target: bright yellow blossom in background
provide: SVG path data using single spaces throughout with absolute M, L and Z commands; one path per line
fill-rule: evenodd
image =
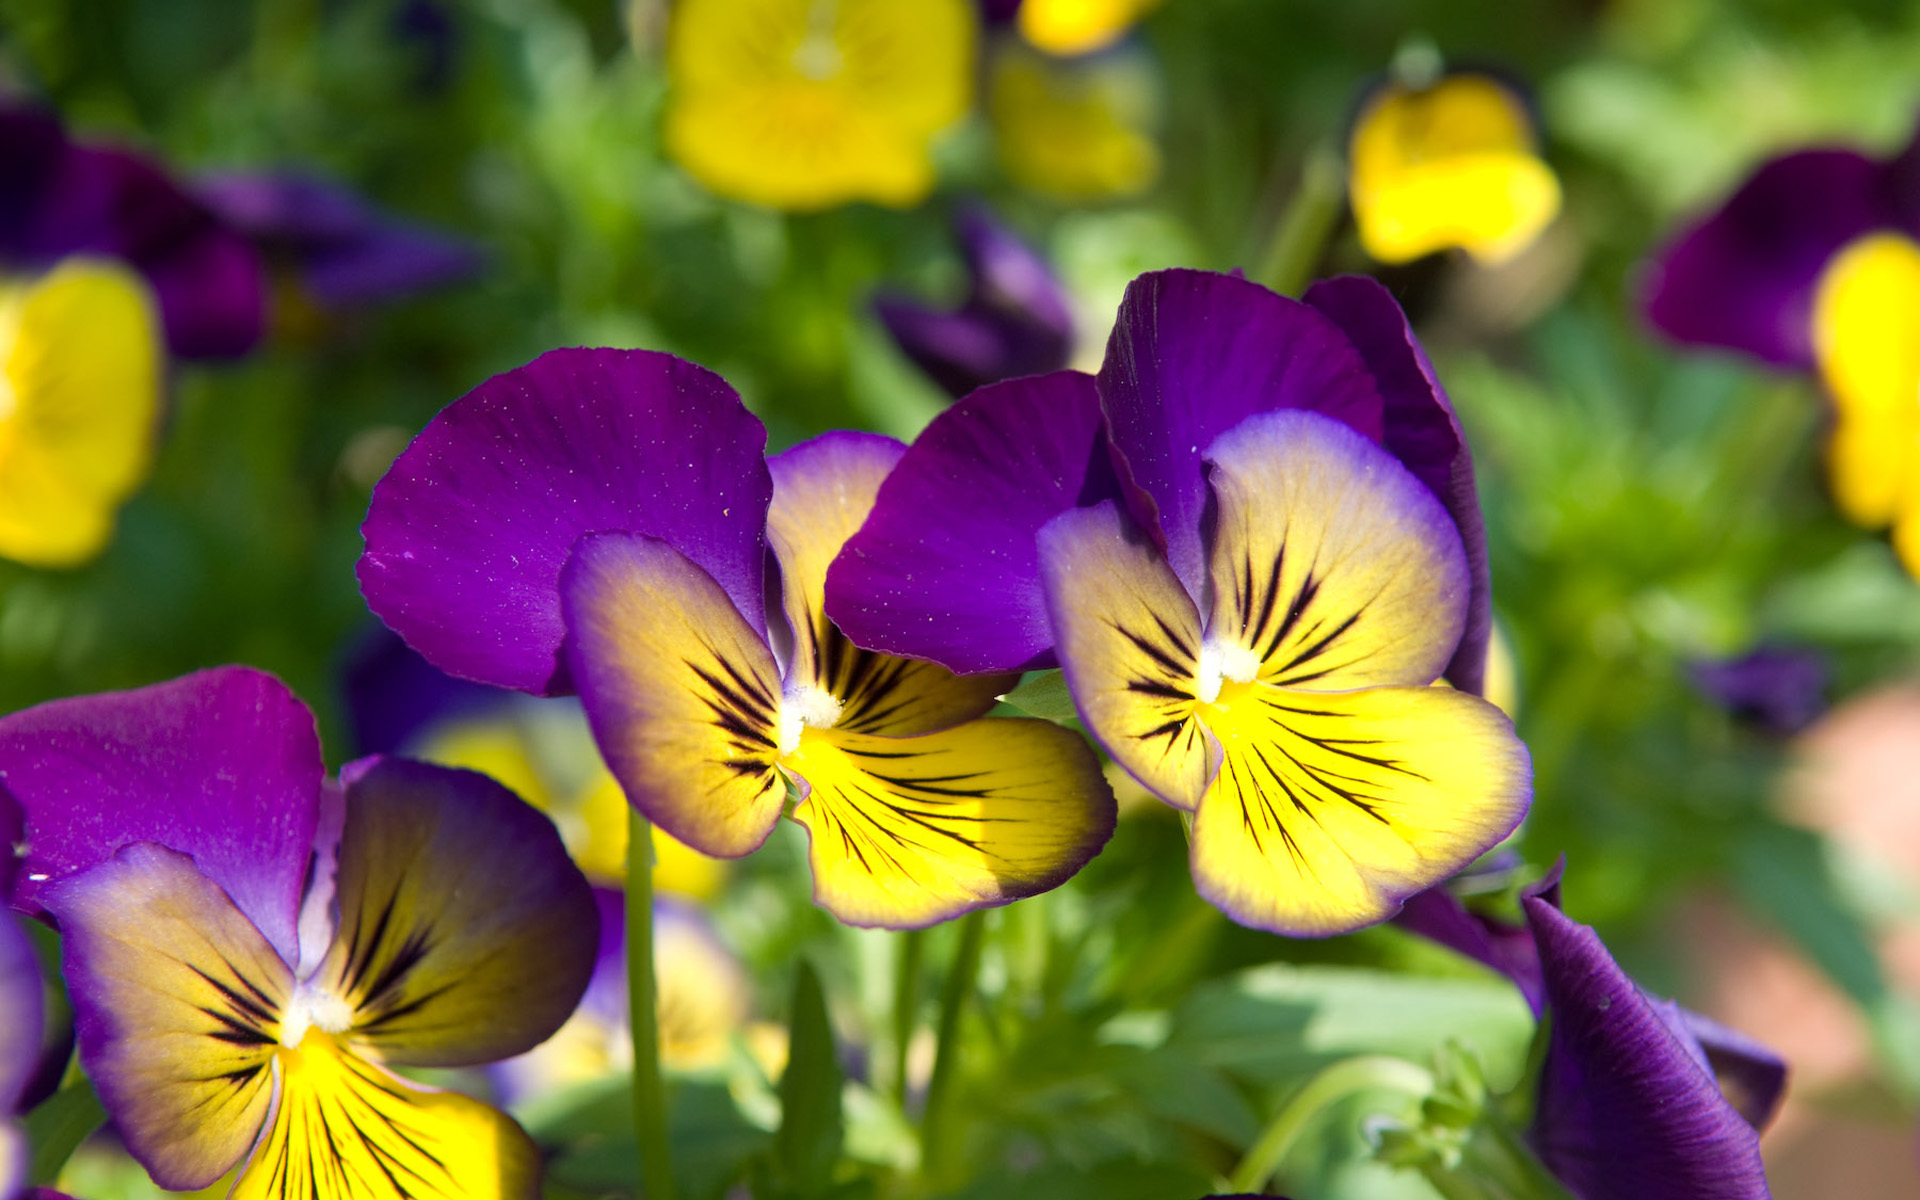
M 110 539 L 118 506 L 147 477 L 156 434 L 164 361 L 155 310 L 146 286 L 129 270 L 103 262 L 71 259 L 37 281 L 0 284 L 0 556 L 40 567 L 74 567 L 99 554 Z
M 1149 61 L 1125 51 L 1077 61 L 1054 60 L 1011 42 L 995 58 L 987 103 L 1003 167 L 1016 184 L 1070 203 L 1126 198 L 1148 189 L 1160 173 L 1161 155 L 1151 133 L 1158 109 L 1157 82 Z
M 1035 47 L 1054 55 L 1079 55 L 1105 48 L 1121 38 L 1141 16 L 1158 5 L 1159 0 L 1023 0 L 1016 19 L 1020 34 Z
M 1488 265 L 1510 260 L 1534 241 L 1560 211 L 1561 194 L 1558 179 L 1538 154 L 1532 118 L 1522 97 L 1490 76 L 1460 72 L 1419 90 L 1390 82 L 1369 98 L 1355 123 L 1349 148 L 1351 204 L 1363 249 L 1379 262 L 1400 263 L 1457 246 Z
M 683 0 L 671 10 L 667 58 L 671 89 L 665 132 L 667 152 L 702 183 L 720 195 L 782 209 L 813 210 L 861 200 L 904 208 L 920 202 L 935 184 L 930 149 L 934 136 L 963 117 L 971 106 L 976 39 L 975 18 L 968 0 Z

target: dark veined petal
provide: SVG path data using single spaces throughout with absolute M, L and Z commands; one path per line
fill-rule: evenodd
M 552 822 L 488 776 L 401 759 L 376 758 L 343 771 L 346 809 L 337 873 L 338 932 L 315 978 L 324 993 L 345 999 L 354 1016 L 345 1043 L 382 1061 L 421 1066 L 458 1066 L 491 1061 L 524 1052 L 550 1035 L 575 1008 L 590 978 L 598 946 L 598 915 L 590 887 L 568 857 Z
M 914 738 L 880 738 L 838 729 L 807 729 L 785 765 L 810 788 L 793 818 L 809 830 L 816 901 L 849 925 L 920 928 L 980 907 L 1002 904 L 1051 889 L 1072 876 L 1110 838 L 1116 817 L 1115 801 L 1090 750 L 1077 735 L 1050 722 L 1013 718 L 981 720 Z
M 1726 1099 L 1756 1131 L 1764 1130 L 1778 1112 L 1786 1091 L 1787 1063 L 1769 1047 L 1710 1018 L 1674 1004 L 1663 1010 L 1671 1026 L 1676 1020 L 1686 1036 L 1699 1045 Z
M 784 606 L 794 641 L 793 659 L 787 670 L 787 687 L 810 682 L 844 705 L 836 727 L 877 735 L 903 736 L 951 726 L 984 714 L 1018 679 L 1010 674 L 958 677 L 936 664 L 858 649 L 827 618 L 823 606 L 828 567 L 871 510 L 876 492 L 907 448 L 891 439 L 869 434 L 842 432 L 826 434 L 771 459 L 775 493 L 768 517 L 768 537 L 781 567 Z
M 1144 274 L 1128 285 L 1099 376 L 1101 403 L 1116 448 L 1135 491 L 1128 498 L 1136 520 L 1164 546 L 1171 567 L 1192 596 L 1202 596 L 1205 556 L 1202 524 L 1207 495 L 1200 454 L 1219 436 L 1251 414 L 1279 409 L 1306 409 L 1328 415 L 1379 441 L 1382 433 L 1382 400 L 1371 373 L 1351 342 L 1320 312 L 1236 276 L 1181 269 Z
M 605 534 L 582 538 L 563 579 L 571 667 L 596 744 L 632 804 L 676 838 L 708 855 L 737 858 L 760 846 L 779 818 L 787 788 L 776 767 L 781 748 L 781 680 L 771 651 L 710 575 L 665 541 L 639 535 Z
M 547 695 L 572 690 L 562 660 L 561 570 L 578 537 L 596 531 L 625 531 L 662 537 L 713 576 L 756 634 L 764 631 L 764 521 L 771 485 L 764 461 L 765 430 L 718 375 L 666 354 L 643 351 L 565 349 L 489 380 L 435 416 L 376 487 L 362 531 L 367 543 L 357 573 L 370 607 L 435 665 L 457 676 Z
M 1852 150 L 1827 148 L 1802 151 L 1765 163 L 1718 209 L 1683 231 L 1654 256 L 1643 283 L 1643 308 L 1654 327 L 1680 342 L 1738 350 L 1775 366 L 1809 368 L 1814 364 L 1813 307 L 1819 277 L 1833 255 L 1849 242 L 1873 230 L 1900 227 L 1901 215 L 1886 165 Z
M 1217 440 L 1207 451 L 1218 517 L 1211 557 L 1212 610 L 1206 627 L 1208 644 L 1244 660 L 1226 667 L 1228 677 L 1246 681 L 1254 664 L 1263 683 L 1318 692 L 1433 681 L 1451 658 L 1464 623 L 1469 587 L 1458 531 L 1434 495 L 1379 446 L 1330 418 L 1300 411 L 1254 415 Z
M 1402 900 L 1455 874 L 1513 830 L 1527 810 L 1531 776 L 1528 754 L 1505 715 L 1484 700 L 1446 687 L 1385 687 L 1346 693 L 1307 693 L 1255 683 L 1227 683 L 1201 716 L 1223 749 L 1222 764 L 1195 817 L 1191 866 L 1199 892 L 1242 924 L 1296 936 L 1323 936 L 1351 931 L 1392 917 Z
M 281 1096 L 271 1123 L 230 1195 L 234 1200 L 532 1200 L 539 1195 L 540 1159 L 535 1145 L 511 1118 L 472 1098 L 413 1085 L 360 1058 L 329 1036 L 313 1031 L 298 1048 L 280 1054 Z
M 0 1114 L 14 1113 L 23 1092 L 38 1064 L 44 1020 L 42 980 L 34 948 L 23 927 L 12 913 L 0 908 Z M 5 835 L 4 822 L 0 822 L 0 837 Z
M 1471 453 L 1452 405 L 1398 303 L 1380 283 L 1366 276 L 1344 276 L 1315 283 L 1302 299 L 1335 322 L 1354 344 L 1375 376 L 1384 404 L 1382 444 L 1440 499 L 1458 529 L 1467 560 L 1470 589 L 1465 629 L 1444 675 L 1453 686 L 1479 695 L 1482 689 L 1492 628 L 1491 587 L 1485 528 L 1478 497 Z
M 293 989 L 292 971 L 212 880 L 201 874 L 187 856 L 150 843 L 126 846 L 113 858 L 46 890 L 44 900 L 63 928 L 63 970 L 74 1006 L 81 1064 L 132 1153 L 165 1189 L 188 1190 L 209 1186 L 241 1159 L 268 1118 L 275 1091 L 272 1065 L 280 1038 L 280 1020 Z
M 1198 611 L 1155 547 L 1113 501 L 1060 515 L 1039 532 L 1046 597 L 1054 620 L 1064 678 L 1088 732 L 1127 771 L 1166 802 L 1189 810 L 1198 805 L 1218 758 L 1218 747 L 1198 718 L 1202 631 Z
M 312 714 L 278 679 L 248 667 L 222 667 L 141 689 L 54 701 L 0 719 L 0 780 L 25 813 L 27 849 L 13 901 L 30 913 L 39 911 L 42 892 L 55 881 L 110 858 L 118 847 L 146 840 L 192 856 L 199 870 L 220 886 L 284 960 L 298 962 L 295 928 L 318 821 L 323 762 Z
M 1098 397 L 1091 378 L 1075 371 L 1058 373 L 983 387 L 934 419 L 883 483 L 867 521 L 847 543 L 828 574 L 826 611 L 857 645 L 896 655 L 929 659 L 964 673 L 1012 671 L 1054 665 L 1053 640 L 1041 587 L 1035 535 L 1043 524 L 1070 508 L 1120 496 L 1102 432 Z
M 1553 1023 L 1530 1140 L 1548 1167 L 1583 1200 L 1764 1200 L 1769 1195 L 1755 1131 L 1722 1094 L 1711 1071 L 1616 964 L 1596 934 L 1538 898 L 1522 902 L 1539 947 Z

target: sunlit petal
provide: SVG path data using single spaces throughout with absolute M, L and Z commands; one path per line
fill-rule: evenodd
M 267 1118 L 275 1090 L 271 1066 L 280 1038 L 280 1022 L 293 986 L 292 972 L 214 882 L 199 873 L 188 856 L 145 843 L 124 848 L 113 858 L 46 891 L 43 899 L 64 930 L 64 971 L 75 1008 L 81 1062 L 133 1154 L 166 1189 L 189 1190 L 211 1184 L 243 1156 Z
M 806 682 L 834 697 L 843 707 L 836 726 L 864 733 L 894 736 L 915 734 L 948 727 L 984 714 L 1018 679 L 1010 674 L 960 677 L 933 663 L 879 654 L 855 647 L 824 615 L 824 594 L 828 567 L 869 514 L 882 482 L 907 449 L 892 439 L 857 433 L 831 433 L 770 459 L 775 492 L 768 519 L 768 538 L 781 565 L 785 610 L 794 638 L 793 660 L 787 671 L 787 687 Z
M 562 581 L 570 640 L 569 662 L 598 745 L 631 803 L 683 842 L 706 853 L 735 858 L 761 845 L 779 817 L 787 789 L 778 772 L 781 683 L 771 652 L 712 577 L 663 541 L 638 535 L 606 534 L 581 539 Z
M 1839 252 L 1821 275 L 1813 311 L 1813 337 L 1820 373 L 1834 401 L 1838 417 L 1827 453 L 1835 499 L 1849 519 L 1871 528 L 1888 526 L 1907 505 L 1909 494 L 1920 498 L 1920 338 L 1920 243 L 1900 234 L 1882 233 L 1858 239 Z
M 1219 519 L 1211 553 L 1212 609 L 1207 625 L 1208 642 L 1243 652 L 1262 680 L 1283 687 L 1333 691 L 1387 684 L 1427 684 L 1437 677 L 1455 651 L 1467 612 L 1468 576 L 1458 531 L 1436 497 L 1389 453 L 1343 424 L 1315 413 L 1279 412 L 1253 416 L 1215 442 L 1208 452 Z
M 281 1096 L 271 1125 L 234 1188 L 231 1200 L 441 1200 L 533 1200 L 539 1189 L 539 1152 L 515 1122 L 491 1107 L 455 1093 L 423 1090 L 350 1053 L 332 1038 L 315 1030 L 295 1049 L 280 1052 Z
M 1202 639 L 1198 611 L 1158 551 L 1111 501 L 1057 516 L 1038 534 L 1043 580 L 1065 678 L 1088 732 L 1132 775 L 1168 802 L 1189 810 L 1198 805 L 1219 752 L 1198 716 Z
M 1073 875 L 1110 837 L 1115 818 L 1115 803 L 1092 754 L 1078 736 L 1050 722 L 993 718 L 914 738 L 878 738 L 840 730 L 807 730 L 786 765 L 811 788 L 793 818 L 809 829 L 816 900 L 842 920 L 854 925 L 913 928 L 1050 889 Z
M 337 881 L 339 932 L 316 977 L 325 993 L 342 998 L 353 1016 L 346 1043 L 384 1061 L 427 1066 L 471 1065 L 523 1052 L 554 1032 L 576 1005 L 590 975 L 597 945 L 597 912 L 587 883 L 569 859 L 550 821 L 486 776 L 401 759 L 374 759 L 344 772 L 347 805 Z
M 1338 694 L 1293 692 L 1258 683 L 1227 684 L 1204 716 L 1224 751 L 1219 773 L 1200 806 L 1193 828 L 1192 867 L 1198 890 L 1241 923 L 1301 937 L 1346 932 L 1390 917 L 1406 897 L 1454 874 L 1512 830 L 1524 813 L 1531 783 L 1527 753 L 1504 714 L 1479 698 L 1444 687 L 1381 688 Z

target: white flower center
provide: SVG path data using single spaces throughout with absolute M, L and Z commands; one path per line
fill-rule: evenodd
M 1209 638 L 1202 642 L 1198 672 L 1198 696 L 1203 703 L 1213 703 L 1218 697 L 1224 682 L 1229 680 L 1242 683 L 1250 682 L 1256 678 L 1261 664 L 1258 654 L 1251 648 L 1231 643 L 1225 643 Z
M 281 1020 L 280 1044 L 289 1048 L 297 1048 L 310 1029 L 317 1028 L 326 1033 L 337 1034 L 347 1031 L 353 1023 L 353 1010 L 346 1000 L 336 994 L 313 986 L 308 982 L 301 982 L 296 986 Z
M 829 692 L 810 683 L 787 692 L 782 701 L 779 717 L 779 752 L 783 756 L 791 753 L 798 747 L 803 729 L 808 727 L 826 729 L 838 724 L 843 712 L 843 703 Z

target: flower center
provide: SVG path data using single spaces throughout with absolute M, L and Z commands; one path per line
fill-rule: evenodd
M 843 65 L 843 56 L 830 32 L 817 29 L 807 35 L 793 53 L 792 66 L 802 77 L 815 81 L 824 81 L 839 75 Z
M 844 704 L 831 693 L 816 685 L 808 684 L 788 691 L 782 701 L 779 718 L 779 752 L 783 757 L 791 754 L 798 747 L 803 729 L 810 728 L 828 729 L 837 724 L 843 714 Z
M 1204 703 L 1211 704 L 1218 699 L 1224 682 L 1248 683 L 1255 679 L 1261 664 L 1257 652 L 1247 647 L 1210 638 L 1203 641 L 1199 661 L 1197 685 L 1198 698 Z
M 281 1020 L 280 1045 L 297 1049 L 309 1030 L 316 1028 L 329 1035 L 346 1032 L 353 1024 L 353 1010 L 344 998 L 305 981 L 296 986 Z

